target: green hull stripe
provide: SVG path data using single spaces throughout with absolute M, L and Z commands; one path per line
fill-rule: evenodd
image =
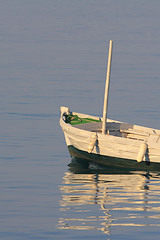
M 160 164 L 158 163 L 151 163 L 141 162 L 139 163 L 135 160 L 126 159 L 120 158 L 110 157 L 92 153 L 87 153 L 89 152 L 82 151 L 70 145 L 69 147 L 68 145 L 68 149 L 70 153 L 70 155 L 76 158 L 89 161 L 90 162 L 98 164 L 111 168 L 111 167 L 114 168 L 124 169 L 132 171 L 137 170 L 142 171 L 140 170 L 151 171 L 160 171 Z

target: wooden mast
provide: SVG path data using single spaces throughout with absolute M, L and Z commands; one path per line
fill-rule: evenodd
M 109 47 L 108 60 L 107 73 L 106 78 L 105 93 L 104 98 L 103 113 L 102 128 L 102 134 L 105 134 L 106 132 L 106 124 L 107 116 L 108 100 L 109 90 L 110 76 L 111 68 L 112 54 L 112 50 L 113 42 L 111 39 L 110 41 Z

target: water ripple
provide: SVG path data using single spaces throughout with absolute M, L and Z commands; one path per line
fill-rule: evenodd
M 109 235 L 111 234 L 111 227 L 136 227 L 140 228 L 149 227 L 160 227 L 160 188 L 159 190 L 160 179 L 159 175 L 155 173 L 149 174 L 141 173 L 123 174 L 77 174 L 70 172 L 66 172 L 63 178 L 63 182 L 60 188 L 62 194 L 62 198 L 60 202 L 60 210 L 65 213 L 65 216 L 59 219 L 58 229 L 91 230 L 99 230 Z

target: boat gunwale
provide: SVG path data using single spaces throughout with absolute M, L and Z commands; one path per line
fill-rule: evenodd
M 151 136 L 160 137 L 160 130 L 142 126 L 138 125 L 135 125 L 128 123 L 116 120 L 108 119 L 107 120 L 108 123 L 112 123 L 128 124 L 134 126 L 134 130 L 142 131 L 149 134 L 149 136 L 145 139 L 128 138 L 120 136 L 110 135 L 105 134 L 105 135 L 98 131 L 92 131 L 85 129 L 81 129 L 80 125 L 81 126 L 86 126 L 90 124 L 99 124 L 99 122 L 91 123 L 86 123 L 74 125 L 69 124 L 71 123 L 66 123 L 63 118 L 63 115 L 61 115 L 60 122 L 62 129 L 66 129 L 69 131 L 74 131 L 74 135 L 75 134 L 75 130 L 78 130 L 79 134 L 81 132 L 82 136 L 84 134 L 86 134 L 91 137 L 94 134 L 92 133 L 96 133 L 97 135 L 102 141 L 106 139 L 106 137 L 114 140 L 114 139 L 121 142 L 121 144 L 129 144 L 135 146 L 139 145 L 140 144 L 144 141 L 147 142 L 148 145 L 150 150 L 154 151 L 159 149 L 160 151 L 160 142 L 148 141 L 150 135 Z M 72 115 L 78 115 L 79 117 L 88 118 L 92 118 L 96 120 L 101 119 L 99 118 L 101 117 L 92 115 L 81 113 L 75 112 L 71 112 Z M 155 131 L 156 133 L 156 134 L 154 133 Z
M 142 131 L 142 135 L 145 134 L 156 136 L 160 135 L 160 130 L 153 128 L 143 126 L 135 124 L 128 123 L 117 120 L 109 119 L 107 119 L 107 122 L 110 123 L 117 123 L 129 125 L 134 126 L 134 130 L 136 134 L 136 131 Z M 73 115 L 77 115 L 78 117 L 85 118 L 91 118 L 97 120 L 101 119 L 102 118 L 97 116 L 86 114 L 75 112 L 70 113 Z M 63 118 L 63 116 L 61 116 L 62 119 L 65 124 L 67 124 L 67 126 L 72 126 L 74 128 L 80 129 L 80 130 L 84 130 L 84 129 L 81 129 L 81 128 L 79 124 L 71 125 L 70 123 L 66 123 Z M 97 124 L 97 122 L 93 123 L 86 123 L 80 124 L 86 126 L 90 124 Z M 85 131 L 90 131 L 86 129 L 85 130 Z
M 81 125 L 71 125 L 70 123 L 66 123 L 63 118 L 63 115 L 60 120 L 60 124 L 62 128 L 63 131 L 72 133 L 77 135 L 78 136 L 81 132 L 81 135 L 88 135 L 88 137 L 90 137 L 95 133 L 97 134 L 98 138 L 100 138 L 102 141 L 106 139 L 107 138 L 114 141 L 114 139 L 121 144 L 124 144 L 129 145 L 127 144 L 139 146 L 142 141 L 135 139 L 131 139 L 123 137 L 110 135 L 105 134 L 105 135 L 100 132 L 94 132 L 86 129 L 82 129 L 78 127 Z M 93 123 L 84 123 L 83 125 L 86 125 L 93 124 Z M 82 114 L 81 116 L 83 115 L 91 117 L 93 116 L 89 115 Z M 116 121 L 114 122 L 121 123 L 125 123 L 123 122 Z M 109 119 L 110 122 L 115 121 L 110 119 Z M 75 114 L 75 113 L 76 112 L 72 113 Z M 79 114 L 77 113 L 76 113 L 77 115 Z M 94 123 L 95 124 L 97 124 L 98 123 Z

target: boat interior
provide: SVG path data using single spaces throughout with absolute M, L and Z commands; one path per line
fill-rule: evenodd
M 160 137 L 160 131 L 158 130 L 153 129 L 139 126 L 117 121 L 112 120 L 108 119 L 107 121 L 106 128 L 106 134 L 109 135 L 131 139 L 146 141 L 150 140 L 155 142 L 156 143 L 159 141 Z M 67 115 L 67 117 L 65 117 L 65 122 L 69 123 L 75 127 L 76 128 L 86 130 L 88 131 L 101 133 L 102 131 L 102 123 L 101 119 L 97 117 L 93 118 L 89 116 L 86 116 L 82 118 L 77 115 Z

